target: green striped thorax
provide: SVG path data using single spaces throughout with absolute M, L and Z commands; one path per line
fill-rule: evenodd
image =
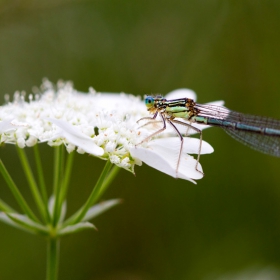
M 187 98 L 168 100 L 164 98 L 160 95 L 154 97 L 152 96 L 146 96 L 145 99 L 145 104 L 149 112 L 154 113 L 160 112 L 164 114 L 166 116 L 165 117 L 173 119 L 176 118 L 184 118 L 189 120 L 193 117 L 197 115 L 197 111 L 195 108 L 195 104 L 194 100 Z

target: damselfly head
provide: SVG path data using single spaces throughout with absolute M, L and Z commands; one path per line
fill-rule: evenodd
M 145 104 L 148 110 L 154 107 L 155 100 L 154 99 L 152 96 L 146 96 L 145 99 Z

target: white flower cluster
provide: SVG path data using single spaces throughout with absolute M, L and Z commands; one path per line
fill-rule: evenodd
M 46 142 L 52 146 L 64 144 L 68 152 L 75 150 L 80 153 L 88 153 L 109 161 L 134 173 L 134 165 L 139 164 L 143 161 L 155 168 L 172 176 L 189 180 L 202 178 L 202 172 L 195 170 L 196 160 L 187 153 L 198 153 L 199 140 L 194 138 L 185 138 L 183 153 L 179 169 L 175 170 L 178 154 L 179 143 L 178 138 L 166 133 L 160 138 L 144 141 L 142 145 L 137 145 L 151 133 L 150 128 L 155 129 L 156 125 L 139 127 L 137 120 L 148 115 L 145 105 L 139 98 L 128 94 L 97 93 L 92 89 L 86 94 L 75 91 L 70 82 L 60 82 L 55 86 L 46 79 L 37 93 L 28 96 L 29 101 L 25 102 L 25 94 L 16 92 L 13 101 L 9 102 L 6 97 L 6 104 L 0 107 L 0 143 L 15 144 L 22 148 L 32 146 L 38 143 Z M 203 142 L 201 154 L 214 151 L 208 143 Z M 200 163 L 197 168 L 202 171 Z M 191 91 L 183 90 L 185 94 Z

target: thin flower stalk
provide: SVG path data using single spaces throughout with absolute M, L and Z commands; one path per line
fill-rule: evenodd
M 12 179 L 10 175 L 4 165 L 1 159 L 0 160 L 0 171 L 7 184 L 10 189 L 10 190 L 17 201 L 22 210 L 31 220 L 39 222 L 38 221 L 38 219 L 30 208 L 25 200 L 21 194 L 18 188 Z
M 40 153 L 38 146 L 39 145 L 34 145 L 33 148 L 37 171 L 39 183 L 40 191 L 41 191 L 42 199 L 44 203 L 44 205 L 47 205 L 48 203 L 48 196 L 46 188 L 45 180 L 44 175 L 42 163 Z M 48 213 L 47 208 L 45 210 L 47 214 Z M 48 217 L 48 221 L 49 219 L 51 217 Z
M 103 187 L 107 177 L 112 167 L 112 163 L 109 161 L 107 161 L 103 170 L 98 180 L 89 197 L 86 202 L 81 208 L 79 211 L 78 211 L 71 217 L 65 222 L 64 226 L 66 226 L 80 222 L 84 217 L 89 209 L 100 197 L 103 192 L 102 191 L 102 187 Z
M 64 165 L 63 167 L 64 159 L 64 152 L 61 146 L 55 147 L 55 151 L 54 170 L 54 192 L 53 190 L 54 200 L 53 219 L 52 218 L 53 226 L 55 227 L 60 217 L 60 208 L 62 205 L 60 202 L 61 189 L 63 180 L 63 175 Z
M 60 206 L 61 208 L 62 204 L 66 198 L 68 190 L 70 179 L 70 177 L 73 165 L 74 157 L 75 153 L 69 153 L 67 157 L 65 166 L 65 170 L 63 180 L 61 186 L 59 202 Z
M 17 151 L 25 174 L 29 184 L 30 189 L 35 201 L 38 208 L 42 217 L 45 221 L 48 221 L 48 214 L 45 207 L 44 206 L 43 201 L 36 182 L 32 172 L 31 168 L 24 150 L 19 148 L 17 148 Z

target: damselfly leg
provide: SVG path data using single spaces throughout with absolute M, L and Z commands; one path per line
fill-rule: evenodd
M 198 154 L 195 169 L 199 172 L 203 174 L 204 173 L 199 170 L 198 171 L 198 167 L 200 156 L 202 145 L 202 131 L 199 129 L 195 127 L 190 124 L 166 116 L 164 112 L 160 112 L 159 114 L 161 118 L 159 122 L 156 118 L 158 114 L 158 112 L 157 112 L 152 116 L 154 117 L 148 117 L 142 118 L 136 122 L 138 123 L 143 120 L 149 120 L 148 122 L 141 126 L 142 127 L 152 124 L 157 123 L 162 123 L 163 126 L 155 132 L 149 135 L 136 145 L 137 146 L 144 143 L 148 141 L 152 138 L 156 136 L 166 130 L 166 122 L 168 122 L 174 130 L 179 137 L 180 141 L 179 155 L 178 158 L 176 165 L 176 173 L 178 173 L 178 171 L 182 154 L 183 150 L 184 142 L 184 138 L 182 134 L 179 130 L 174 123 L 181 125 L 188 128 L 187 129 L 185 134 L 187 137 L 188 133 L 188 130 L 191 129 L 200 134 L 200 141 L 198 149 Z

